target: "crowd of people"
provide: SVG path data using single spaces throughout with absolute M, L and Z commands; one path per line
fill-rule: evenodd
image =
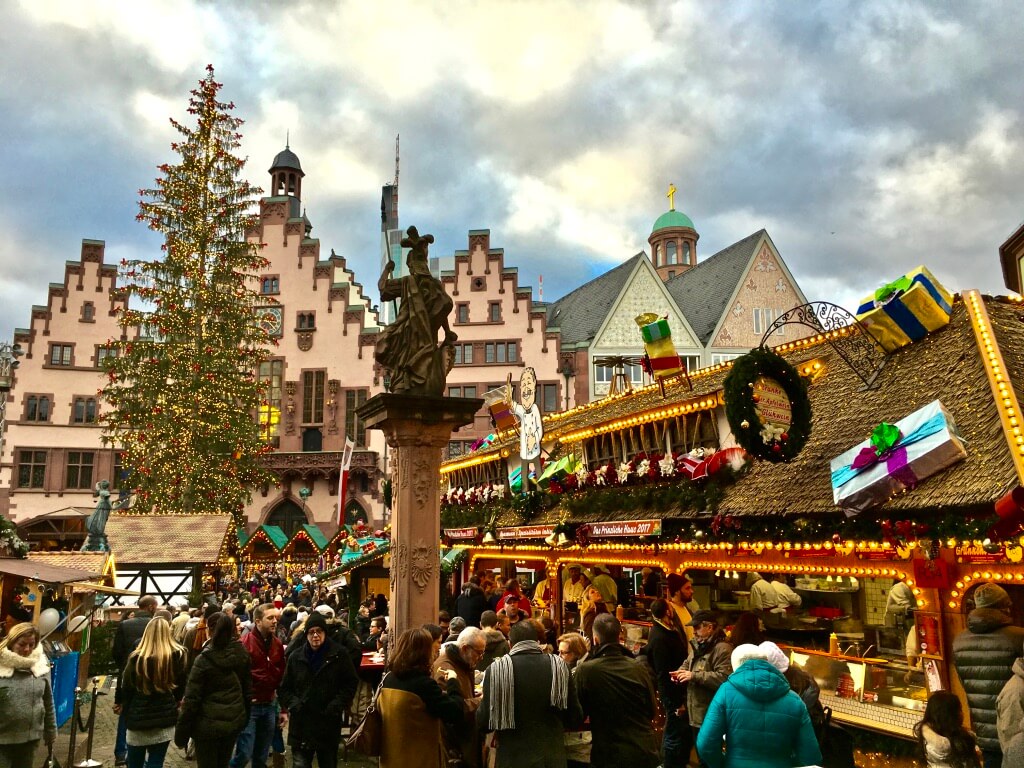
M 514 766 L 683 768 L 696 751 L 701 766 L 721 768 L 819 765 L 828 724 L 816 681 L 764 636 L 764 626 L 757 612 L 742 613 L 727 632 L 716 613 L 696 605 L 688 576 L 671 574 L 666 595 L 650 601 L 652 625 L 648 641 L 636 656 L 625 647 L 622 626 L 593 578 L 579 579 L 578 605 L 585 629 L 559 634 L 550 617 L 534 618 L 534 606 L 550 594 L 538 584 L 531 599 L 514 578 L 499 587 L 472 575 L 454 603 L 454 616 L 442 610 L 437 622 L 406 630 L 389 642 L 386 598 L 370 594 L 349 622 L 335 595 L 300 585 L 261 584 L 214 596 L 203 609 L 170 610 L 144 595 L 133 613 L 118 624 L 113 649 L 120 671 L 113 704 L 119 718 L 115 762 L 133 768 L 159 768 L 172 741 L 204 768 L 283 766 L 290 747 L 293 766 L 336 767 L 345 723 L 354 727 L 375 695 L 383 726 L 380 766 L 507 768 Z M 966 628 L 952 643 L 952 658 L 964 687 L 975 732 L 968 729 L 958 696 L 944 691 L 933 692 L 915 732 L 923 761 L 931 768 L 1024 766 L 1024 629 L 1013 625 L 1009 595 L 996 584 L 982 584 L 975 590 Z M 17 624 L 0 644 L 0 767 L 30 765 L 41 741 L 52 747 L 56 732 L 48 663 L 35 626 Z M 384 672 L 361 668 L 367 650 L 384 655 Z M 665 718 L 659 741 L 653 725 L 659 706 Z

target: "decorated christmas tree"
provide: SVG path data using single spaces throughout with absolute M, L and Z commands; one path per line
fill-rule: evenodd
M 105 421 L 105 440 L 122 451 L 122 464 L 128 476 L 121 486 L 136 489 L 135 511 L 170 513 L 230 512 L 240 516 L 251 487 L 270 480 L 257 459 L 270 448 L 260 434 L 255 417 L 264 400 L 256 373 L 272 341 L 255 320 L 256 307 L 268 303 L 256 290 L 259 271 L 267 266 L 258 244 L 248 242 L 245 234 L 257 224 L 255 205 L 261 191 L 239 178 L 246 161 L 232 153 L 239 147 L 241 120 L 231 114 L 235 105 L 218 100 L 221 84 L 215 81 L 212 66 L 191 95 L 188 112 L 195 120 L 194 127 L 170 120 L 182 139 L 170 145 L 179 162 L 161 165 L 154 189 L 142 190 L 138 219 L 165 237 L 160 259 L 121 261 L 121 276 L 128 302 L 121 314 L 122 339 L 108 343 Z

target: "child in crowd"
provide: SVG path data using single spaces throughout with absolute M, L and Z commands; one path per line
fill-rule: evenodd
M 936 691 L 930 695 L 923 719 L 915 726 L 914 731 L 923 757 L 929 768 L 975 768 L 981 765 L 975 734 L 964 726 L 962 708 L 959 698 L 950 692 Z

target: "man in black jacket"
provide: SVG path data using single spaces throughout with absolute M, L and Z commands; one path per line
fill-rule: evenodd
M 578 666 L 574 679 L 583 713 L 590 717 L 592 736 L 591 765 L 595 768 L 653 768 L 659 764 L 659 755 L 652 723 L 655 714 L 654 687 L 649 674 L 619 642 L 621 624 L 612 614 L 598 614 L 592 627 L 594 647 L 587 661 Z
M 122 676 L 129 655 L 134 651 L 142 637 L 147 624 L 151 621 L 158 606 L 156 598 L 145 594 L 138 600 L 138 608 L 133 618 L 121 621 L 118 625 L 114 637 L 112 656 Z M 125 713 L 120 706 L 115 705 L 115 710 L 118 714 L 118 722 L 115 743 L 115 766 L 127 766 L 127 722 Z
M 304 629 L 306 643 L 288 656 L 285 674 L 279 693 L 281 704 L 289 713 L 288 743 L 293 746 L 293 767 L 298 768 L 312 768 L 314 755 L 320 768 L 336 768 L 343 715 L 351 703 L 357 687 L 357 677 L 350 656 L 339 644 L 329 638 L 327 622 L 322 614 L 314 612 L 307 619 Z
M 479 585 L 479 578 L 474 574 L 466 583 L 461 593 L 456 599 L 456 614 L 464 619 L 467 626 L 480 627 L 480 618 L 482 613 L 488 609 L 487 599 L 482 589 Z
M 666 600 L 659 598 L 651 603 L 650 610 L 653 620 L 648 642 L 643 649 L 648 661 L 655 674 L 656 685 L 666 717 L 662 746 L 664 768 L 686 768 L 692 748 L 692 735 L 686 710 L 686 687 L 671 680 L 670 673 L 680 668 L 688 656 L 688 647 L 684 633 L 675 626 L 675 612 Z

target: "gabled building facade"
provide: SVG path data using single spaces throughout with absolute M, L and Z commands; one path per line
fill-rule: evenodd
M 765 230 L 761 230 L 699 262 L 697 254 L 698 235 L 689 216 L 671 209 L 657 219 L 648 240 L 652 255 L 641 252 L 547 306 L 549 327 L 560 332 L 563 353 L 572 354 L 575 370 L 586 374 L 575 379 L 575 398 L 580 404 L 607 395 L 617 370 L 606 363 L 612 358 L 643 357 L 644 348 L 635 317 L 650 311 L 668 319 L 675 348 L 689 371 L 732 359 L 758 345 L 774 320 L 792 308 L 807 301 Z M 773 333 L 769 343 L 777 344 L 789 338 L 801 338 L 811 333 L 801 326 L 788 326 Z M 638 364 L 626 364 L 617 369 L 633 386 L 649 381 Z
M 289 535 L 306 523 L 319 525 L 330 538 L 342 519 L 382 524 L 384 512 L 381 490 L 385 446 L 381 433 L 366 431 L 355 410 L 384 385 L 372 354 L 378 328 L 376 312 L 342 257 L 332 252 L 325 260 L 300 203 L 304 175 L 297 157 L 288 147 L 276 157 L 270 169 L 272 194 L 260 201 L 260 224 L 248 234 L 251 241 L 263 243 L 269 266 L 259 276 L 259 290 L 267 299 L 257 318 L 277 340 L 270 359 L 257 372 L 267 386 L 266 403 L 256 418 L 275 450 L 264 459 L 276 482 L 252 491 L 252 501 L 245 510 L 248 529 L 264 523 L 280 525 Z M 117 266 L 105 263 L 103 241 L 83 240 L 80 260 L 67 262 L 63 283 L 51 284 L 46 305 L 33 307 L 30 328 L 16 329 L 14 339 L 24 352 L 8 397 L 7 426 L 0 463 L 0 513 L 20 524 L 60 510 L 93 508 L 93 485 L 104 478 L 117 490 L 123 478 L 117 451 L 103 445 L 100 424 L 103 344 L 122 333 L 116 314 L 124 302 L 117 285 Z M 346 496 L 338 508 L 339 475 L 346 434 L 355 442 Z
M 107 341 L 121 335 L 116 316 L 124 300 L 117 288 L 117 266 L 104 261 L 105 243 L 100 240 L 82 240 L 79 260 L 66 262 L 63 283 L 50 283 L 45 304 L 32 306 L 29 328 L 15 328 L 14 341 L 24 351 L 8 396 L 6 427 L 0 457 L 0 514 L 18 523 L 64 508 L 93 506 L 94 484 L 105 479 L 117 490 L 121 474 L 116 451 L 102 445 L 99 417 L 102 406 L 98 391 L 104 382 L 101 367 Z
M 533 302 L 533 288 L 519 285 L 518 268 L 506 266 L 504 249 L 491 247 L 489 229 L 468 231 L 468 249 L 455 251 L 453 269 L 440 271 L 440 280 L 455 304 L 450 326 L 458 336 L 454 366 L 447 379 L 448 395 L 458 397 L 484 397 L 486 392 L 505 386 L 510 376 L 517 397 L 520 375 L 525 367 L 534 367 L 537 377 L 536 402 L 542 413 L 559 411 L 576 404 L 571 392 L 567 400 L 559 334 L 549 329 L 546 309 Z M 486 404 L 472 423 L 454 433 L 449 445 L 449 458 L 466 453 L 474 442 L 494 431 Z

